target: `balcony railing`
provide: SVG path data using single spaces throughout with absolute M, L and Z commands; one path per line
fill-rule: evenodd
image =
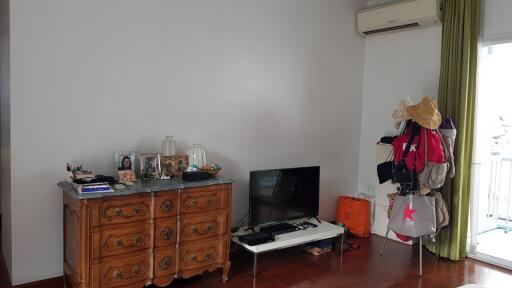
M 511 197 L 512 187 L 512 158 L 500 158 L 492 161 L 491 164 L 490 183 L 488 193 L 488 200 L 487 218 L 493 218 L 499 222 L 500 226 L 504 225 L 508 230 L 512 229 L 512 205 Z

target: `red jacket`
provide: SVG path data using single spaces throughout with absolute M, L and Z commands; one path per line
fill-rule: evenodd
M 409 152 L 407 156 L 406 163 L 408 170 L 412 170 L 414 168 L 417 173 L 422 172 L 425 165 L 425 152 L 424 148 L 425 138 L 425 131 L 426 135 L 428 152 L 428 162 L 437 163 L 444 163 L 445 161 L 443 149 L 440 136 L 435 130 L 432 130 L 421 127 L 420 135 L 416 136 L 413 141 Z M 410 128 L 406 133 L 397 137 L 393 142 L 394 156 L 394 161 L 397 165 L 402 158 L 410 136 L 411 130 Z

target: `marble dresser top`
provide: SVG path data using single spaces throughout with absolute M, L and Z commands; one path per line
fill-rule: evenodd
M 78 193 L 71 183 L 63 181 L 58 183 L 58 186 L 62 188 L 63 192 L 76 199 L 91 199 L 112 196 L 123 196 L 141 193 L 147 193 L 178 189 L 188 188 L 212 185 L 233 183 L 231 179 L 220 176 L 215 177 L 207 180 L 195 181 L 185 181 L 180 177 L 176 177 L 170 180 L 160 180 L 138 181 L 132 186 L 126 186 L 126 188 L 122 190 L 115 190 L 114 192 L 100 193 Z

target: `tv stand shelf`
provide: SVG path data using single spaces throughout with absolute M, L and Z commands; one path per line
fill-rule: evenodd
M 321 240 L 338 237 L 341 237 L 340 262 L 342 261 L 343 244 L 344 236 L 344 229 L 341 227 L 321 220 L 317 227 L 311 227 L 306 229 L 275 236 L 275 241 L 273 242 L 252 246 L 242 242 L 237 238 L 239 236 L 251 233 L 250 229 L 246 229 L 246 227 L 241 228 L 237 233 L 233 234 L 232 241 L 250 252 L 254 254 L 253 271 L 253 277 L 256 277 L 257 267 L 257 255 L 263 253 L 281 249 L 283 249 L 308 243 Z M 306 221 L 307 218 L 292 221 L 288 221 L 288 223 L 298 223 Z

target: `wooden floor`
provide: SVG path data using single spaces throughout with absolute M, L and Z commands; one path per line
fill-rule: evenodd
M 236 288 L 245 287 L 271 288 L 290 287 L 296 288 L 373 287 L 431 287 L 440 288 L 458 287 L 462 285 L 472 283 L 485 285 L 489 287 L 512 287 L 512 271 L 503 269 L 470 259 L 456 262 L 439 259 L 429 252 L 424 252 L 423 278 L 418 276 L 418 246 L 410 246 L 392 241 L 388 241 L 383 257 L 379 256 L 379 250 L 382 238 L 377 236 L 373 236 L 363 239 L 353 239 L 361 245 L 359 249 L 345 252 L 341 266 L 339 260 L 339 254 L 332 252 L 326 255 L 316 257 L 302 252 L 300 248 L 292 248 L 260 255 L 258 259 L 258 274 L 254 284 L 252 277 L 252 255 L 240 249 L 232 257 L 233 263 L 229 281 L 223 284 L 221 280 L 221 275 L 219 271 L 210 273 L 184 280 L 177 280 L 169 287 L 205 288 L 228 287 Z
M 302 252 L 300 248 L 292 248 L 267 253 L 259 256 L 258 276 L 254 284 L 252 276 L 252 255 L 241 249 L 236 250 L 232 257 L 232 268 L 229 281 L 223 284 L 220 271 L 205 274 L 189 279 L 178 279 L 168 287 L 185 288 L 214 288 L 218 287 L 229 288 L 241 288 L 245 287 L 272 288 L 292 287 L 296 288 L 381 287 L 413 287 L 424 288 L 428 287 L 443 288 L 457 287 L 466 284 L 473 283 L 485 285 L 490 288 L 495 287 L 512 287 L 512 271 L 499 268 L 469 259 L 456 262 L 438 259 L 428 252 L 424 252 L 424 277 L 418 277 L 418 246 L 412 247 L 389 240 L 383 257 L 379 257 L 379 249 L 382 238 L 375 236 L 353 240 L 361 245 L 359 249 L 344 252 L 342 266 L 339 261 L 339 254 L 332 252 L 328 254 L 316 257 Z M 0 287 L 7 287 L 6 283 L 2 283 L 4 279 L 0 279 Z M 44 285 L 39 288 L 54 288 Z

